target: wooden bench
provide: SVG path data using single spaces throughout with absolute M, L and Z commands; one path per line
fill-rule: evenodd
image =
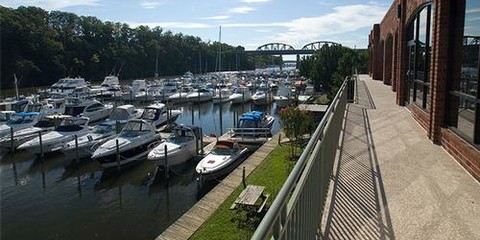
M 263 186 L 252 185 L 248 185 L 240 194 L 231 206 L 230 209 L 235 209 L 240 206 L 243 208 L 250 209 L 255 209 L 258 213 L 262 212 L 262 211 L 266 205 L 269 195 L 265 195 L 263 194 L 265 187 Z M 257 202 L 260 197 L 262 200 L 259 206 L 258 204 L 257 206 Z

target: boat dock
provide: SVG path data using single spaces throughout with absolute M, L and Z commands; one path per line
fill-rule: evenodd
M 245 176 L 248 176 L 273 150 L 278 144 L 279 133 L 271 137 L 273 138 L 265 143 L 242 163 L 201 199 L 155 239 L 158 240 L 189 239 L 197 230 L 225 200 L 242 182 L 243 167 L 245 167 Z M 213 142 L 204 148 L 205 152 L 210 151 L 208 147 L 212 148 L 214 143 Z

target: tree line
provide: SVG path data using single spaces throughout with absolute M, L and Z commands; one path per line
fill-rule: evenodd
M 1 75 L 0 88 L 5 89 L 13 87 L 13 73 L 19 78 L 21 87 L 42 86 L 50 85 L 60 78 L 81 76 L 90 81 L 101 81 L 106 75 L 120 73 L 120 79 L 149 78 L 155 75 L 158 58 L 158 72 L 160 76 L 180 75 L 188 71 L 199 73 L 218 71 L 220 67 L 217 61 L 220 43 L 216 42 L 204 41 L 198 37 L 165 31 L 159 27 L 151 28 L 144 26 L 133 28 L 124 23 L 103 21 L 91 16 L 78 16 L 72 13 L 57 11 L 48 11 L 35 7 L 20 7 L 16 9 L 7 8 L 0 6 Z M 221 70 L 249 70 L 257 67 L 281 62 L 280 57 L 260 56 L 251 56 L 243 54 L 244 47 L 221 44 L 222 54 Z

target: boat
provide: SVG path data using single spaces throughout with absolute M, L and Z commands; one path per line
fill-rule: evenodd
M 222 139 L 216 141 L 215 145 L 209 154 L 208 154 L 197 164 L 196 168 L 196 172 L 200 175 L 206 180 L 213 179 L 224 176 L 229 173 L 239 165 L 244 158 L 248 150 L 246 147 L 241 147 L 236 141 L 229 139 Z
M 4 124 L 0 125 L 0 137 L 2 137 L 10 134 L 12 130 L 15 131 L 31 127 L 37 123 L 41 114 L 42 113 L 36 112 L 18 112 L 20 113 L 15 113 L 12 115 L 10 120 L 9 120 Z
M 61 121 L 61 116 L 65 116 L 65 115 L 54 116 L 46 116 L 39 119 L 37 123 L 31 127 L 14 131 L 13 138 L 8 134 L 0 138 L 0 148 L 9 148 L 13 147 L 15 149 L 20 145 L 34 138 L 39 136 L 39 132 L 43 134 L 50 131 L 54 130 L 59 121 Z M 11 144 L 13 139 L 13 145 Z
M 82 158 L 89 157 L 94 153 L 95 147 L 100 145 L 104 142 L 114 137 L 121 130 L 127 121 L 123 121 L 107 120 L 97 125 L 87 134 L 83 136 L 77 138 L 77 140 L 74 139 L 64 144 L 62 149 L 60 151 L 69 158 Z
M 143 109 L 138 109 L 133 106 L 134 105 L 129 104 L 125 104 L 125 105 L 118 106 L 113 109 L 107 120 L 124 121 L 131 119 L 140 118 L 143 112 Z
M 178 125 L 172 129 L 172 134 L 165 141 L 161 143 L 153 149 L 147 156 L 148 160 L 154 161 L 157 166 L 165 167 L 168 161 L 168 166 L 172 166 L 181 164 L 192 158 L 196 153 L 198 148 L 202 148 L 200 141 L 201 136 L 199 127 L 191 126 Z M 167 157 L 167 161 L 165 161 L 165 154 Z
M 298 99 L 299 103 L 306 103 L 312 100 L 313 98 L 314 90 L 314 86 L 312 85 L 307 85 L 305 88 L 304 92 L 298 96 Z
M 261 90 L 257 90 L 254 95 L 252 95 L 251 99 L 255 105 L 265 105 L 271 102 L 269 98 L 265 92 L 266 91 Z
M 72 96 L 72 94 L 77 87 L 82 88 L 88 86 L 88 85 L 84 78 L 78 77 L 74 78 L 66 77 L 68 78 L 63 78 L 58 80 L 56 83 L 52 84 L 51 88 L 49 89 L 48 93 L 56 98 L 60 98 Z
M 111 99 L 109 98 L 114 98 L 119 96 L 121 90 L 118 76 L 113 75 L 109 75 L 104 78 L 104 79 L 100 86 L 92 86 L 90 89 L 90 95 L 92 96 L 99 97 L 103 99 L 106 98 Z
M 74 117 L 79 116 L 88 117 L 90 120 L 90 122 L 96 122 L 108 118 L 114 106 L 110 104 L 104 104 L 94 99 L 85 99 L 83 100 L 79 99 L 73 98 L 68 100 L 71 102 L 65 106 L 65 110 L 64 115 L 70 115 Z
M 43 153 L 53 152 L 62 149 L 63 145 L 68 142 L 72 140 L 76 137 L 80 137 L 85 135 L 92 130 L 88 127 L 89 119 L 86 117 L 63 117 L 63 122 L 54 130 L 45 134 L 41 135 L 41 145 L 40 142 L 40 137 L 38 136 L 18 146 L 18 150 L 27 150 L 35 154 L 40 154 L 43 149 Z
M 131 163 L 146 160 L 146 156 L 155 146 L 161 139 L 160 135 L 156 133 L 155 127 L 145 120 L 141 119 L 131 119 L 126 124 L 120 133 L 114 138 L 107 141 L 99 146 L 92 154 L 92 158 L 97 160 L 103 168 L 118 167 Z
M 193 88 L 190 86 L 183 86 L 179 91 L 171 95 L 167 98 L 169 102 L 178 103 L 188 102 L 187 96 L 191 93 L 193 92 Z
M 289 87 L 283 87 L 279 89 L 276 96 L 273 96 L 273 99 L 276 103 L 277 107 L 281 107 L 279 108 L 285 107 L 289 105 L 291 101 L 290 97 L 291 95 L 291 88 Z
M 229 98 L 233 105 L 234 104 L 245 103 L 251 100 L 251 94 L 249 89 L 245 87 L 241 87 L 234 89 L 233 93 L 229 96 Z
M 259 111 L 254 111 L 242 114 L 238 121 L 237 126 L 230 131 L 230 137 L 238 142 L 245 143 L 259 143 L 267 141 L 272 135 L 271 132 L 271 128 L 275 120 L 273 116 L 268 115 L 263 112 Z
M 195 102 L 202 102 L 211 101 L 213 97 L 213 93 L 208 89 L 204 88 L 200 88 L 187 95 L 187 97 L 188 101 Z
M 212 99 L 214 104 L 219 103 L 225 103 L 230 101 L 230 97 L 231 93 L 229 89 L 227 88 L 222 88 L 220 89 L 216 89 L 216 93 L 213 97 Z
M 166 105 L 162 103 L 155 103 L 146 107 L 143 112 L 140 118 L 149 122 L 155 127 L 153 128 L 158 128 L 163 125 L 170 123 L 175 122 L 178 117 L 182 112 L 181 110 L 170 109 L 170 110 L 166 108 Z
M 137 95 L 144 95 L 147 88 L 146 80 L 142 79 L 136 79 L 138 80 L 133 80 L 130 88 L 127 92 L 123 92 L 122 95 L 122 99 L 126 101 L 131 101 L 135 100 Z

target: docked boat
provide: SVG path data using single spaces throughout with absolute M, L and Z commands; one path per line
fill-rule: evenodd
M 147 85 L 146 80 L 142 79 L 136 79 L 138 80 L 133 80 L 130 89 L 126 92 L 122 93 L 122 99 L 126 101 L 132 101 L 136 99 L 136 96 L 139 96 L 144 95 L 147 89 Z
M 192 158 L 196 153 L 198 149 L 202 147 L 200 141 L 201 136 L 200 133 L 200 128 L 192 126 L 177 125 L 179 126 L 174 127 L 172 131 L 172 135 L 168 137 L 165 141 L 161 143 L 153 149 L 147 156 L 148 160 L 154 161 L 157 166 L 165 167 L 168 161 L 168 166 L 172 166 L 181 164 Z M 165 161 L 165 156 L 167 156 L 167 161 Z
M 279 89 L 276 96 L 273 96 L 273 99 L 276 103 L 277 107 L 281 107 L 280 108 L 288 106 L 290 104 L 291 100 L 290 95 L 291 97 L 291 88 L 289 87 L 283 87 Z
M 37 123 L 41 114 L 38 112 L 18 112 L 20 113 L 15 113 L 12 115 L 10 120 L 9 120 L 4 124 L 0 125 L 0 137 L 2 137 L 10 134 L 12 128 L 14 132 L 15 131 L 31 127 Z
M 233 105 L 234 104 L 245 103 L 251 100 L 251 94 L 249 89 L 244 87 L 238 87 L 240 88 L 236 88 L 233 93 L 229 96 L 229 98 Z
M 142 160 L 146 160 L 146 157 L 150 150 L 154 148 L 156 143 L 160 141 L 160 135 L 156 133 L 156 129 L 148 121 L 141 119 L 130 119 L 119 134 L 114 138 L 107 141 L 99 146 L 92 154 L 92 158 L 100 162 L 103 168 L 107 168 L 126 165 L 127 164 Z M 116 157 L 118 152 L 118 158 Z
M 85 135 L 91 130 L 88 126 L 89 120 L 87 117 L 65 117 L 60 125 L 52 131 L 45 134 L 41 135 L 41 145 L 39 136 L 36 137 L 18 146 L 18 150 L 27 150 L 35 154 L 38 154 L 42 152 L 42 148 L 44 153 L 56 151 L 60 150 L 64 144 L 74 139 L 75 136 L 80 137 Z
M 251 99 L 255 105 L 265 105 L 271 102 L 269 98 L 265 92 L 266 91 L 261 90 L 257 90 L 254 95 L 252 95 Z
M 191 93 L 193 92 L 193 88 L 189 86 L 184 86 L 177 92 L 171 95 L 167 98 L 169 102 L 178 103 L 188 102 L 187 96 Z
M 230 101 L 230 97 L 231 93 L 229 89 L 227 88 L 223 88 L 221 89 L 217 89 L 216 92 L 215 97 L 214 95 L 212 99 L 214 104 L 223 103 L 229 102 Z
M 213 97 L 213 93 L 208 89 L 204 88 L 202 88 L 193 92 L 188 95 L 187 96 L 188 101 L 195 102 L 202 102 L 211 101 Z
M 48 92 L 49 94 L 50 95 L 55 97 L 56 98 L 61 98 L 70 96 L 74 96 L 71 94 L 78 88 L 83 88 L 88 86 L 88 85 L 84 78 L 79 77 L 75 78 L 66 77 L 68 78 L 63 78 L 58 81 L 52 85 Z
M 92 86 L 90 89 L 90 95 L 93 96 L 102 98 L 114 98 L 119 96 L 120 94 L 120 90 L 121 90 L 118 76 L 112 75 L 108 75 L 110 76 L 106 76 L 100 86 Z
M 83 136 L 77 138 L 77 140 L 74 139 L 64 144 L 62 149 L 60 151 L 64 154 L 69 158 L 76 158 L 78 153 L 79 158 L 89 157 L 94 153 L 95 147 L 112 138 L 122 129 L 126 122 L 125 121 L 108 120 L 97 125 L 87 134 Z
M 88 117 L 90 120 L 90 122 L 94 122 L 105 119 L 109 116 L 114 106 L 110 104 L 104 104 L 98 101 L 93 99 L 89 99 L 81 100 L 76 99 L 75 101 L 65 106 L 65 110 L 64 115 L 70 115 L 74 117 L 79 116 Z
M 238 142 L 245 143 L 257 143 L 264 142 L 273 135 L 271 133 L 271 128 L 275 120 L 273 116 L 268 115 L 263 112 L 259 111 L 254 111 L 242 114 L 238 121 L 237 126 L 230 131 L 230 137 Z
M 43 134 L 50 131 L 54 130 L 61 119 L 64 115 L 59 115 L 54 117 L 52 116 L 46 116 L 40 119 L 36 124 L 31 127 L 26 128 L 14 131 L 13 138 L 8 134 L 0 138 L 0 148 L 9 148 L 13 147 L 15 149 L 20 145 L 34 138 L 39 136 L 39 132 Z M 13 140 L 13 145 L 11 144 Z
M 140 118 L 149 122 L 156 128 L 158 128 L 163 125 L 170 123 L 175 122 L 178 117 L 182 112 L 181 110 L 170 109 L 167 109 L 166 105 L 162 103 L 155 103 L 146 107 L 143 112 Z
M 140 118 L 143 112 L 143 109 L 138 109 L 134 107 L 134 106 L 130 104 L 125 104 L 127 105 L 123 105 L 115 107 L 112 111 L 110 115 L 107 120 L 124 121 L 126 121 L 130 119 Z
M 230 139 L 224 139 L 222 140 L 218 140 L 210 153 L 205 156 L 196 166 L 196 172 L 202 176 L 205 180 L 213 179 L 224 176 L 229 173 L 239 165 L 243 161 L 246 154 L 248 150 L 246 147 L 242 147 L 236 142 Z

